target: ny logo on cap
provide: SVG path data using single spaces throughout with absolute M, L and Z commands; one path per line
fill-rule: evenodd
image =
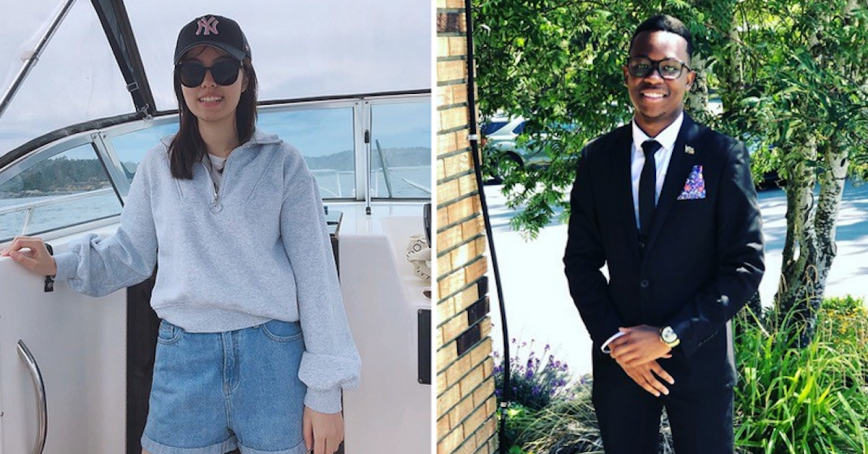
M 216 35 L 219 33 L 216 27 L 218 23 L 219 23 L 215 17 L 211 16 L 211 17 L 201 17 L 197 23 L 198 27 L 196 33 L 197 36 L 204 31 L 204 35 L 209 35 L 212 33 Z

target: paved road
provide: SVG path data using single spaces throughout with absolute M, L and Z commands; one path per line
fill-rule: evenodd
M 538 355 L 549 343 L 556 358 L 567 362 L 575 373 L 590 373 L 590 339 L 570 298 L 561 260 L 566 242 L 567 226 L 555 221 L 541 231 L 537 240 L 525 242 L 519 233 L 512 231 L 508 223 L 516 212 L 505 207 L 505 199 L 500 192 L 502 186 L 492 185 L 485 188 L 499 262 L 509 325 L 509 336 L 530 344 L 531 340 Z M 847 182 L 837 226 L 838 253 L 827 282 L 827 296 L 850 294 L 868 299 L 868 184 L 855 186 Z M 776 289 L 781 267 L 781 250 L 784 242 L 786 201 L 782 189 L 761 191 L 759 197 L 763 215 L 766 246 L 766 274 L 760 286 L 760 293 L 764 304 L 770 305 Z M 502 352 L 500 319 L 496 292 L 491 288 L 494 347 Z M 530 348 L 528 344 L 522 350 L 526 355 Z

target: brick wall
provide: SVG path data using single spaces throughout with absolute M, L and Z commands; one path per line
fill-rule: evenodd
M 437 454 L 489 454 L 497 451 L 494 385 L 487 286 L 486 238 L 468 136 L 470 115 L 467 97 L 467 46 L 463 0 L 437 0 L 437 87 L 436 91 L 437 169 L 437 302 L 435 340 L 436 349 L 437 435 Z

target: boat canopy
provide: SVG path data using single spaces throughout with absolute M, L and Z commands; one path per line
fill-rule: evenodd
M 178 31 L 190 20 L 209 13 L 234 18 L 247 35 L 260 85 L 260 105 L 308 99 L 325 99 L 387 93 L 431 93 L 431 29 L 418 24 L 432 24 L 429 2 L 397 0 L 341 0 L 324 2 L 238 1 L 193 1 L 155 0 L 127 2 L 120 0 L 5 0 L 0 25 L 0 125 L 0 167 L 33 148 L 78 131 L 171 113 L 178 109 L 172 86 L 172 58 Z

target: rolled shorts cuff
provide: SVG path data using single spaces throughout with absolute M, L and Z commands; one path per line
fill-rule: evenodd
M 182 448 L 169 446 L 158 443 L 150 439 L 147 435 L 143 435 L 141 439 L 142 448 L 152 454 L 223 454 L 237 448 L 237 439 L 233 436 L 222 442 L 205 447 L 195 448 Z
M 263 451 L 250 448 L 244 446 L 240 446 L 241 454 L 308 454 L 310 451 L 306 447 L 304 442 L 302 442 L 293 448 L 287 450 L 279 451 Z

